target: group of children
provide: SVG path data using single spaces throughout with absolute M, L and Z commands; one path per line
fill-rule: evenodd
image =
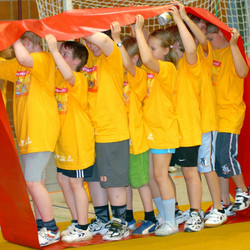
M 19 150 L 25 167 L 24 174 L 28 189 L 33 201 L 40 245 L 45 246 L 59 241 L 61 235 L 63 242 L 74 242 L 88 240 L 97 234 L 103 235 L 103 240 L 119 240 L 129 235 L 129 229 L 135 235 L 143 235 L 153 233 L 157 236 L 166 236 L 179 232 L 178 224 L 185 222 L 184 232 L 199 232 L 204 226 L 211 227 L 223 224 L 230 215 L 249 206 L 249 190 L 245 184 L 237 158 L 238 137 L 244 120 L 245 106 L 243 99 L 243 81 L 248 72 L 248 67 L 237 45 L 239 34 L 234 28 L 229 42 L 217 27 L 193 16 L 187 15 L 184 6 L 177 1 L 173 1 L 170 10 L 176 25 L 147 34 L 144 27 L 144 18 L 137 14 L 134 26 L 135 37 L 120 37 L 121 28 L 118 22 L 113 22 L 110 27 L 111 37 L 104 33 L 97 33 L 84 37 L 84 44 L 73 41 L 62 42 L 58 51 L 57 39 L 51 33 L 45 36 L 50 52 L 43 52 L 41 48 L 41 38 L 28 31 L 12 45 L 17 58 L 0 62 L 0 77 L 15 82 L 14 109 L 14 123 Z M 45 186 L 45 177 L 44 172 L 53 151 L 55 155 L 58 181 L 72 216 L 72 223 L 66 230 L 60 233 L 53 216 L 51 200 Z M 186 183 L 190 209 L 184 214 L 179 210 L 174 183 L 168 172 L 170 167 L 176 164 L 180 166 Z M 145 217 L 138 228 L 133 215 L 132 188 L 138 189 L 143 203 Z M 204 215 L 201 209 L 202 189 L 200 173 L 204 173 L 211 195 L 213 203 L 212 209 Z M 83 180 L 88 183 L 96 218 L 88 225 L 88 197 L 83 185 Z M 229 193 L 229 181 L 231 176 L 237 188 L 235 202 L 231 204 Z M 157 207 L 158 215 L 154 214 L 153 201 Z M 112 219 L 109 213 L 109 203 L 112 211 Z

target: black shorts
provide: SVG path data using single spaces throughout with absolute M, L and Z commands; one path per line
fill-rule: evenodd
M 77 170 L 64 170 L 66 169 L 57 168 L 57 172 L 60 173 L 61 173 L 66 176 L 72 178 L 81 178 L 90 177 L 92 175 L 93 167 L 94 166 L 91 166 L 85 169 Z
M 192 167 L 197 166 L 198 155 L 199 147 L 201 146 L 195 146 L 191 147 L 183 147 L 177 148 L 175 153 L 173 154 L 172 155 L 170 166 L 178 165 L 182 167 Z

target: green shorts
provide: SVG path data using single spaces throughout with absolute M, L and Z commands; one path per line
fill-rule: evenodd
M 129 182 L 133 189 L 134 188 L 138 188 L 144 185 L 149 183 L 149 151 L 147 151 L 145 152 L 137 155 L 131 154 L 130 155 L 129 176 Z

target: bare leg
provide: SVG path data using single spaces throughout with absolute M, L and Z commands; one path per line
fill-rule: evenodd
M 201 209 L 202 193 L 202 186 L 200 176 L 198 172 L 197 167 L 182 167 L 182 170 L 186 184 L 187 188 L 188 195 L 190 206 L 191 208 L 200 210 Z
M 221 202 L 221 197 L 220 184 L 219 179 L 216 172 L 215 171 L 211 171 L 213 172 L 204 173 L 208 186 L 213 203 L 213 208 L 221 210 L 222 209 Z
M 103 206 L 108 204 L 108 199 L 107 190 L 101 187 L 100 182 L 88 182 L 90 194 L 92 201 L 93 206 L 96 207 Z
M 236 175 L 232 176 L 232 178 L 237 188 L 241 188 L 243 192 L 248 192 L 247 188 L 245 184 L 244 179 L 242 174 L 238 174 L 240 175 Z
M 78 223 L 80 225 L 84 225 L 88 224 L 88 197 L 86 191 L 83 186 L 83 178 L 69 178 L 69 182 L 72 189 L 73 194 L 74 194 L 75 205 L 77 213 Z
M 131 186 L 127 186 L 126 188 L 127 200 L 127 210 L 133 210 L 133 193 L 132 188 Z
M 74 194 L 71 187 L 69 180 L 70 178 L 66 176 L 61 173 L 58 173 L 57 175 L 57 179 L 60 186 L 63 192 L 64 197 L 67 205 L 70 210 L 73 220 L 78 220 L 77 214 L 76 205 Z
M 145 212 L 149 212 L 153 211 L 153 210 L 152 193 L 150 188 L 149 185 L 143 185 L 142 187 L 138 188 L 139 193 L 143 204 L 144 210 Z
M 162 200 L 169 200 L 175 198 L 175 191 L 170 177 L 168 173 L 168 169 L 172 155 L 173 154 L 166 153 L 168 154 L 153 154 L 154 178 L 155 177 L 156 182 L 157 182 L 161 197 Z
M 35 203 L 39 213 L 41 217 L 43 222 L 47 222 L 52 220 L 54 218 L 53 214 L 52 203 L 50 196 L 47 190 L 43 185 L 41 182 L 34 182 L 28 181 L 27 183 L 26 181 L 27 187 L 31 196 Z
M 221 198 L 223 202 L 225 205 L 229 205 L 230 203 L 229 187 L 229 179 L 223 177 L 219 177 L 221 192 Z

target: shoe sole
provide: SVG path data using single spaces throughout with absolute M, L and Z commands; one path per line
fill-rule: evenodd
M 59 238 L 57 238 L 47 244 L 40 244 L 41 247 L 44 247 L 55 243 L 59 242 L 60 238 L 60 235 Z
M 209 228 L 221 226 L 223 224 L 227 222 L 227 218 L 226 220 L 220 223 L 216 224 L 206 224 L 206 223 L 205 221 L 204 227 Z
M 78 239 L 71 241 L 63 240 L 62 238 L 62 242 L 70 243 L 79 242 L 90 240 L 94 237 L 92 236 L 88 236 L 90 237 L 86 237 L 86 239 Z
M 179 233 L 179 229 L 178 231 L 176 231 L 169 233 L 163 234 L 165 233 L 159 233 L 159 235 L 156 231 L 155 233 L 155 236 L 169 236 L 173 234 Z

